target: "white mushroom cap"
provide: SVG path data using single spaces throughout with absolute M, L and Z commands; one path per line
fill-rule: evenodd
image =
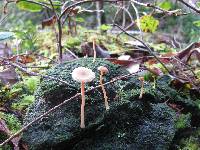
M 95 78 L 95 74 L 91 69 L 83 67 L 77 67 L 79 68 L 75 68 L 72 73 L 72 77 L 73 79 L 74 80 L 78 82 L 82 82 L 82 81 L 86 83 L 86 82 L 90 82 Z

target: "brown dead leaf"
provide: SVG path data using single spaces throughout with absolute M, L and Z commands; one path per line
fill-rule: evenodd
M 86 56 L 92 57 L 94 56 L 93 43 L 91 42 L 87 42 L 82 44 L 81 45 L 81 50 L 83 55 Z M 96 45 L 96 54 L 97 58 L 110 58 L 110 55 L 108 51 L 102 46 L 96 44 L 95 47 Z
M 190 54 L 192 53 L 190 52 L 197 48 L 200 48 L 200 42 L 197 42 L 193 43 L 184 49 L 177 53 L 176 57 L 177 57 L 184 62 L 186 62 L 187 61 Z
M 136 64 L 137 62 L 138 61 L 130 60 L 121 60 L 114 58 L 107 58 L 105 59 L 113 63 L 114 64 L 120 65 L 123 66 L 128 66 L 132 64 Z
M 15 61 L 25 64 L 34 62 L 34 58 L 29 55 L 24 54 L 20 55 L 16 55 L 7 59 L 10 61 L 15 62 Z
M 49 18 L 42 21 L 42 29 L 43 29 L 47 26 L 53 26 L 57 20 L 56 16 L 54 14 L 53 16 Z

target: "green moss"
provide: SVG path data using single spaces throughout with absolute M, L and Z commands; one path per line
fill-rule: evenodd
M 7 114 L 0 112 L 0 118 L 4 119 L 8 127 L 11 132 L 11 133 L 15 133 L 17 131 L 21 128 L 21 124 L 17 117 L 13 116 L 15 115 Z
M 195 130 L 194 130 L 188 138 L 188 136 L 184 138 L 181 139 L 179 145 L 178 144 L 179 150 L 199 150 L 200 148 L 200 139 L 199 141 L 200 134 L 200 130 L 199 128 Z
M 180 117 L 179 115 L 177 120 L 176 123 L 176 128 L 178 129 L 182 129 L 191 127 L 190 123 L 191 121 L 191 114 L 189 113 L 187 114 L 181 114 Z

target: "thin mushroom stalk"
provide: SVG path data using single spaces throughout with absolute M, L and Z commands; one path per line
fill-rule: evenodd
M 139 77 L 139 79 L 141 83 L 141 89 L 139 99 L 142 99 L 144 91 L 144 77 Z
M 84 112 L 85 106 L 85 91 L 84 87 L 85 89 L 85 84 L 83 80 L 81 83 L 81 95 L 82 99 L 81 108 L 81 121 L 80 126 L 81 128 L 85 128 L 85 110 Z
M 94 63 L 96 59 L 96 54 L 97 56 L 96 51 L 96 39 L 94 37 L 93 42 L 93 50 L 94 50 L 93 63 Z
M 100 72 L 100 85 L 102 89 L 104 97 L 105 102 L 105 106 L 106 110 L 109 110 L 108 98 L 106 92 L 105 88 L 103 84 L 103 75 L 107 73 L 108 71 L 108 69 L 106 67 L 102 66 L 101 65 L 98 69 Z

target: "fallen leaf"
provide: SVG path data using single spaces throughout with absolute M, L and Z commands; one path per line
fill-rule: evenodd
M 127 65 L 126 70 L 130 72 L 128 73 L 135 73 L 139 71 L 140 65 L 141 64 L 133 64 L 128 66 Z
M 42 21 L 42 29 L 43 29 L 47 26 L 53 26 L 55 23 L 57 19 L 55 15 L 53 15 L 53 16 L 49 18 Z
M 19 62 L 25 64 L 34 62 L 34 58 L 29 55 L 25 54 L 21 54 L 23 55 L 16 55 L 7 59 L 10 61 L 16 62 L 14 61 Z
M 91 42 L 87 42 L 82 44 L 81 45 L 82 54 L 85 56 L 93 57 L 94 56 L 93 43 Z M 110 55 L 108 51 L 102 46 L 96 44 L 96 54 L 97 58 L 110 58 Z
M 139 61 L 131 60 L 121 60 L 114 58 L 107 58 L 105 59 L 113 63 L 114 64 L 120 65 L 123 66 L 128 66 L 132 64 L 137 64 L 138 62 Z
M 118 60 L 130 60 L 131 58 L 131 56 L 129 55 L 120 55 L 122 56 L 118 57 Z

